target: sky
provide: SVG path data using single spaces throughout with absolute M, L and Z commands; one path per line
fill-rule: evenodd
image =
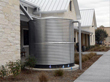
M 109 2 L 110 0 L 78 0 L 80 10 L 81 9 L 95 9 L 96 16 L 97 24 L 98 27 L 102 25 L 106 27 L 110 27 L 110 3 Z

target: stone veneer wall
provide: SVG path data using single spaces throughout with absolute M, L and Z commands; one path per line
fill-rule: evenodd
M 15 61 L 19 59 L 20 59 L 20 15 L 19 4 L 19 0 L 0 0 L 0 65 L 2 65 L 7 64 L 5 63 L 11 61 Z

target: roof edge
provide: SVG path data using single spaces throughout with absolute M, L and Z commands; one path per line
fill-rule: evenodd
M 89 34 L 93 34 L 94 33 L 86 30 L 81 29 L 81 33 Z M 74 30 L 77 30 L 75 31 L 79 32 L 79 29 L 78 28 L 74 28 Z
M 84 11 L 88 10 L 93 10 L 95 11 L 94 7 L 93 9 L 92 8 L 90 9 L 80 9 L 80 11 L 86 10 Z
M 77 0 L 73 0 L 73 3 L 75 8 L 77 20 L 80 20 L 81 18 L 81 16 L 79 8 L 78 1 Z
M 21 0 L 20 1 L 21 3 L 26 4 L 30 6 L 35 8 L 39 8 L 39 7 L 33 4 L 28 2 L 29 1 Z
M 97 27 L 97 23 L 95 11 L 94 9 L 94 19 L 93 19 L 95 23 L 96 28 Z
M 41 14 L 39 13 L 43 14 L 54 13 L 63 13 L 67 11 L 68 10 L 60 10 L 56 11 L 52 11 L 48 12 L 50 11 L 45 11 L 33 12 L 33 14 Z
M 87 27 L 93 26 L 92 25 L 94 21 L 94 26 L 97 27 L 96 17 L 95 10 L 96 9 L 80 9 L 80 12 L 85 12 L 91 10 L 93 11 L 92 19 L 91 20 L 91 24 L 90 24 L 86 26 L 85 26 L 84 25 L 80 27 Z
M 91 25 L 87 25 L 89 26 L 80 26 L 83 27 L 91 27 Z

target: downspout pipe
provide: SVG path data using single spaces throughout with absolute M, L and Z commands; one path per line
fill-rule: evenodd
M 81 48 L 81 23 L 78 21 L 73 21 L 72 24 L 77 23 L 78 23 L 79 35 L 78 39 L 79 37 L 79 69 L 82 70 L 82 61 Z
M 31 20 L 33 20 L 33 19 L 24 7 L 20 2 L 20 8 L 26 16 L 27 17 Z

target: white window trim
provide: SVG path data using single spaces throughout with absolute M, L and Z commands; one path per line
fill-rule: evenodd
M 91 44 L 92 42 L 92 34 L 91 36 Z
M 27 28 L 22 28 L 22 41 L 23 47 L 29 47 L 29 45 L 24 45 L 24 36 L 23 38 L 24 34 L 23 31 L 26 30 L 30 30 Z

